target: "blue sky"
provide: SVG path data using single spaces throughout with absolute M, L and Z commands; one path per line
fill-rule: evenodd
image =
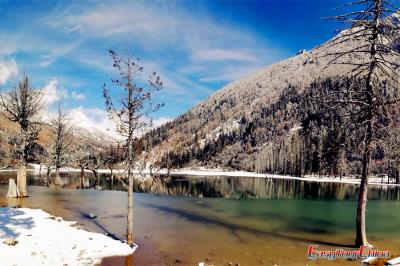
M 52 111 L 57 100 L 62 98 L 64 107 L 83 123 L 106 124 L 101 88 L 103 83 L 108 83 L 115 73 L 106 50 L 110 48 L 123 53 L 127 51 L 141 59 L 147 71 L 158 71 L 164 83 L 164 88 L 159 97 L 166 106 L 154 115 L 159 122 L 176 117 L 226 84 L 259 68 L 294 55 L 300 49 L 310 49 L 333 36 L 336 24 L 320 18 L 334 14 L 335 10 L 343 2 L 326 0 L 304 1 L 175 1 L 28 1 L 19 0 L 14 1 L 0 0 L 0 87 L 7 90 L 24 71 L 31 77 L 34 86 L 46 89 L 48 110 Z

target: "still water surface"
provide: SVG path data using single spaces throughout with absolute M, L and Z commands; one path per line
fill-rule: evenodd
M 151 185 L 151 181 L 136 180 L 135 191 L 150 191 L 160 194 L 134 193 L 135 240 L 139 245 L 139 250 L 134 254 L 133 265 L 196 265 L 201 261 L 215 265 L 226 265 L 230 262 L 242 265 L 360 265 L 360 262 L 340 261 L 310 261 L 305 257 L 308 244 L 320 244 L 321 248 L 334 249 L 338 247 L 346 247 L 353 244 L 357 186 L 346 184 L 315 183 L 285 180 L 269 180 L 257 178 L 240 178 L 218 177 L 212 178 L 174 177 L 167 182 L 160 181 Z M 123 190 L 122 186 L 117 179 L 112 180 L 106 175 L 101 175 L 98 181 L 88 175 L 82 181 L 78 174 L 66 174 L 62 178 L 64 188 L 89 187 L 95 186 L 105 190 L 89 189 L 53 189 L 41 186 L 46 182 L 36 176 L 30 176 L 29 198 L 11 200 L 0 197 L 0 204 L 18 204 L 29 207 L 40 208 L 69 220 L 77 220 L 83 227 L 95 231 L 112 233 L 123 239 L 126 228 L 126 194 L 122 191 L 109 191 L 104 189 Z M 390 250 L 396 255 L 400 255 L 400 208 L 398 188 L 374 187 L 369 194 L 367 225 L 370 240 L 377 248 Z M 124 265 L 124 258 L 103 262 L 108 265 L 117 264 Z M 95 213 L 98 217 L 93 220 L 87 218 L 87 213 Z M 6 185 L 1 185 L 0 195 L 6 194 Z M 1 180 L 5 180 L 14 173 L 3 174 Z

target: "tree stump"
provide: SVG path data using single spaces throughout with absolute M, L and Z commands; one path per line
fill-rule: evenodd
M 9 179 L 9 187 L 8 191 L 6 195 L 6 197 L 13 198 L 17 198 L 19 193 L 18 194 L 18 189 L 14 179 Z
M 27 189 L 27 184 L 26 171 L 26 167 L 27 166 L 23 165 L 19 167 L 17 174 L 17 186 L 18 196 L 21 197 L 26 197 L 28 196 Z

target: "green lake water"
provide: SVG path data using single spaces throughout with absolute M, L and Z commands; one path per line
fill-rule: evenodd
M 133 265 L 196 265 L 200 262 L 216 265 L 228 265 L 228 263 L 244 265 L 360 265 L 360 261 L 328 261 L 324 260 L 310 261 L 306 256 L 308 244 L 317 244 L 326 249 L 350 248 L 354 241 L 354 237 L 357 185 L 323 184 L 285 180 L 271 181 L 249 178 L 205 178 L 177 177 L 175 180 L 149 188 L 148 184 L 138 181 L 135 187 L 136 191 L 152 191 L 160 194 L 142 193 L 134 193 L 134 207 L 135 241 L 140 245 L 133 257 Z M 63 177 L 64 189 L 54 189 L 37 185 L 42 184 L 37 177 L 31 176 L 29 189 L 30 197 L 25 199 L 8 199 L 0 196 L 0 203 L 38 208 L 63 217 L 67 220 L 75 220 L 88 230 L 111 233 L 120 238 L 124 238 L 126 227 L 126 192 L 105 189 L 122 189 L 118 184 L 110 184 L 106 175 L 102 175 L 99 182 L 89 176 L 84 181 L 85 187 L 96 186 L 105 190 L 91 189 L 66 189 L 79 187 L 80 181 L 75 174 Z M 378 248 L 391 250 L 394 255 L 400 255 L 400 206 L 398 188 L 374 187 L 370 193 L 367 208 L 367 228 L 369 240 Z M 110 261 L 105 260 L 104 265 L 125 265 L 125 258 L 115 258 Z M 95 213 L 98 217 L 92 220 L 87 218 L 88 213 Z M 1 185 L 0 195 L 4 195 L 7 189 L 6 185 Z M 10 173 L 2 177 L 9 178 Z

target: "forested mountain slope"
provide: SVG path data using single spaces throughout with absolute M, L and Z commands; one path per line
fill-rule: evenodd
M 229 84 L 187 112 L 161 127 L 150 132 L 145 138 L 145 142 L 154 157 L 162 157 L 164 163 L 176 167 L 201 166 L 296 175 L 314 173 L 335 174 L 357 173 L 359 160 L 357 154 L 345 148 L 347 129 L 342 126 L 341 116 L 334 110 L 328 114 L 323 102 L 324 94 L 333 88 L 341 85 L 336 82 L 336 77 L 346 75 L 349 69 L 346 65 L 334 65 L 326 67 L 336 51 L 327 43 L 309 51 L 302 51 L 297 55 L 278 63 L 268 66 Z M 343 43 L 334 49 L 353 45 L 350 43 Z

